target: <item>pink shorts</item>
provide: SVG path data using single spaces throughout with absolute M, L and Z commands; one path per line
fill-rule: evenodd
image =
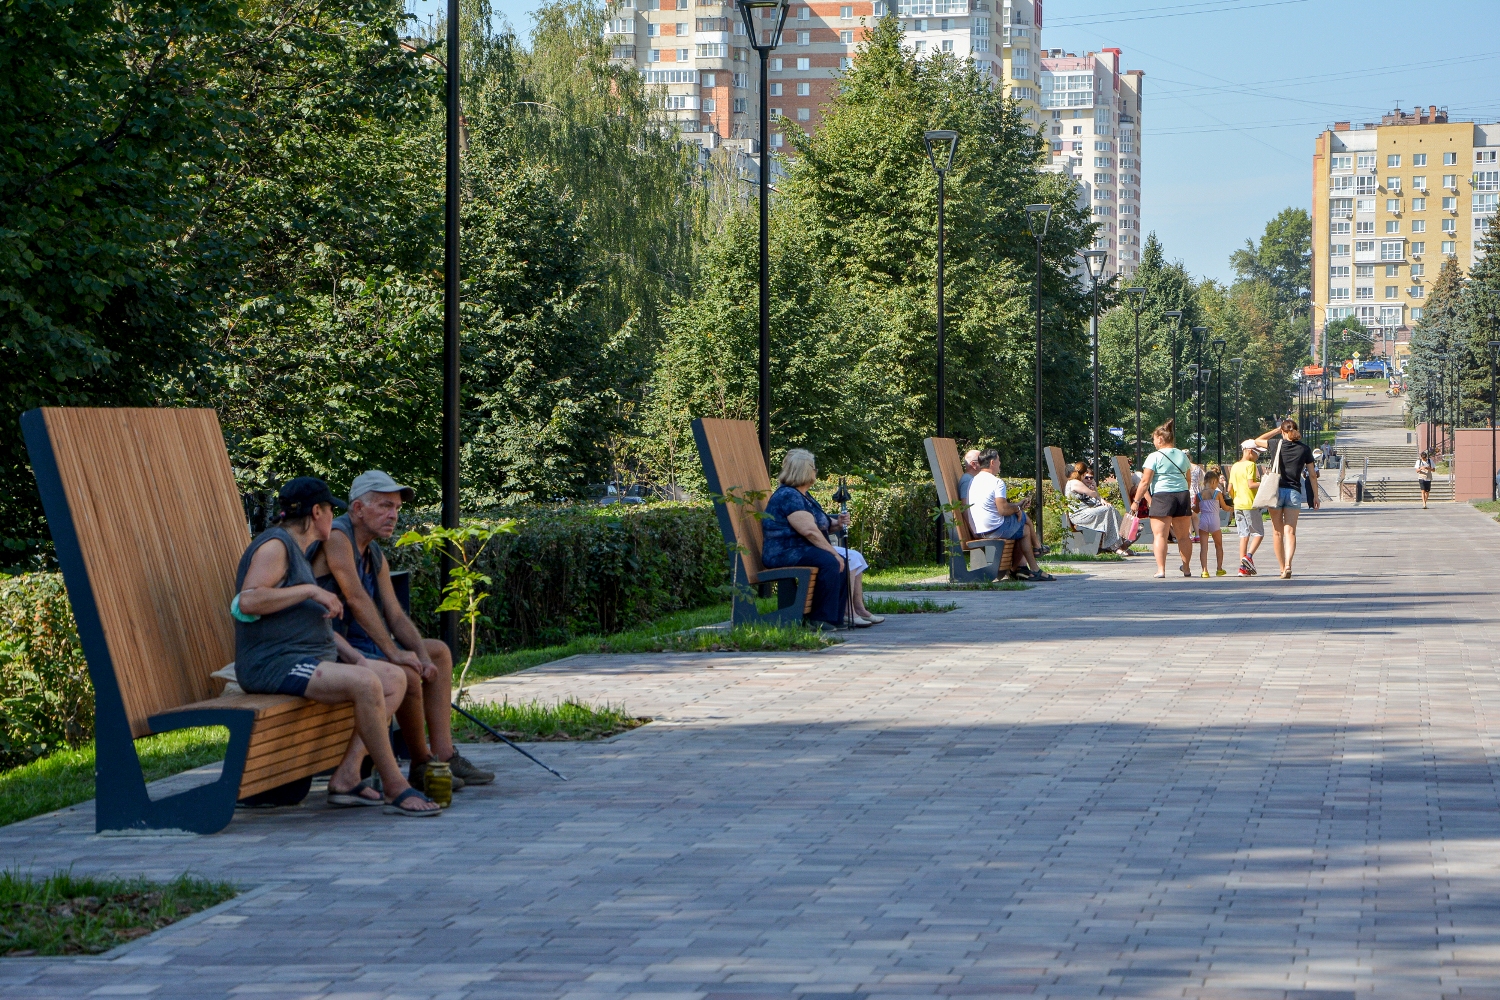
M 1198 522 L 1199 532 L 1213 532 L 1222 530 L 1217 509 L 1207 511 L 1200 511 Z

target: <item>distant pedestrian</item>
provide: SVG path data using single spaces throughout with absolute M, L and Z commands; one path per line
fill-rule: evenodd
M 1175 447 L 1175 419 L 1170 419 L 1152 432 L 1156 449 L 1145 461 L 1139 484 L 1132 499 L 1135 506 L 1150 495 L 1149 515 L 1153 533 L 1153 551 L 1157 568 L 1156 579 L 1163 579 L 1166 575 L 1166 556 L 1169 534 L 1175 534 L 1181 559 L 1181 569 L 1184 577 L 1191 577 L 1192 531 L 1192 505 L 1189 479 L 1192 462 L 1184 452 Z
M 1229 485 L 1235 516 L 1240 556 L 1239 577 L 1256 576 L 1254 554 L 1264 540 L 1264 511 L 1254 506 L 1255 495 L 1260 485 L 1260 476 L 1257 460 L 1264 449 L 1257 439 L 1248 439 L 1241 443 L 1242 459 L 1232 467 L 1229 477 Z
M 1419 488 L 1421 493 L 1423 509 L 1427 509 L 1434 468 L 1430 451 L 1423 451 L 1414 466 L 1414 470 L 1417 472 Z
M 1225 499 L 1224 492 L 1220 487 L 1220 473 L 1216 465 L 1205 470 L 1202 490 L 1197 499 L 1201 574 L 1202 578 L 1208 578 L 1208 551 L 1211 540 L 1216 552 L 1216 576 L 1224 576 L 1227 572 L 1224 567 L 1224 551 L 1220 510 L 1232 510 Z
M 1311 449 L 1303 442 L 1297 421 L 1286 417 L 1278 427 L 1259 436 L 1257 440 L 1267 441 L 1272 467 L 1279 468 L 1279 487 L 1277 505 L 1269 509 L 1274 533 L 1273 543 L 1281 570 L 1281 579 L 1292 579 L 1292 564 L 1296 547 L 1296 532 L 1304 495 L 1302 483 L 1304 472 L 1310 478 L 1312 487 L 1307 499 L 1314 510 L 1318 507 L 1318 474 L 1313 462 Z M 1274 449 L 1269 445 L 1272 438 L 1276 438 Z

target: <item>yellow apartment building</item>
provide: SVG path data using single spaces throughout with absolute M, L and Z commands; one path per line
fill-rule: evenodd
M 1420 319 L 1427 295 L 1445 259 L 1453 257 L 1465 271 L 1473 264 L 1475 249 L 1495 219 L 1500 190 L 1500 125 L 1449 121 L 1446 109 L 1431 106 L 1406 113 L 1397 108 L 1378 124 L 1339 122 L 1317 137 L 1313 162 L 1312 311 L 1316 353 L 1325 324 L 1352 315 L 1375 332 L 1374 353 L 1399 356 L 1408 353 L 1411 327 Z

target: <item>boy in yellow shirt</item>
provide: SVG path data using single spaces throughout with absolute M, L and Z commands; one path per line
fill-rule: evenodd
M 1238 576 L 1245 577 L 1257 575 L 1253 557 L 1263 540 L 1263 509 L 1253 507 L 1255 497 L 1260 484 L 1257 460 L 1265 449 L 1256 439 L 1248 439 L 1241 443 L 1242 459 L 1231 468 L 1229 484 L 1233 502 L 1241 558 Z

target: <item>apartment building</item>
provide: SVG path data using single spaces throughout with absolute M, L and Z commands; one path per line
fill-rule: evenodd
M 1054 166 L 1089 184 L 1092 213 L 1100 228 L 1096 248 L 1109 251 L 1105 274 L 1130 277 L 1139 265 L 1141 240 L 1141 107 L 1144 72 L 1122 70 L 1122 51 L 1117 47 L 1080 55 L 1051 49 L 1039 61 L 1040 108 Z
M 1040 122 L 1040 60 L 1041 0 L 867 0 L 863 2 L 803 2 L 790 5 L 780 44 L 768 62 L 772 149 L 785 145 L 775 119 L 784 116 L 810 132 L 817 130 L 823 105 L 831 99 L 838 74 L 847 67 L 876 17 L 899 16 L 909 46 L 916 54 L 950 53 L 960 58 L 971 57 L 1013 97 L 1031 120 Z M 615 61 L 635 66 L 648 84 L 661 88 L 665 114 L 683 136 L 712 149 L 726 139 L 753 149 L 759 139 L 759 57 L 750 46 L 742 16 L 735 3 L 710 0 L 620 0 L 606 24 L 605 35 Z M 775 24 L 776 11 L 762 10 L 754 22 L 768 36 Z
M 1500 125 L 1450 121 L 1446 108 L 1430 106 L 1407 113 L 1398 108 L 1375 123 L 1338 122 L 1317 137 L 1313 160 L 1312 300 L 1316 351 L 1325 324 L 1353 315 L 1375 332 L 1375 353 L 1401 356 L 1409 351 L 1411 326 L 1421 319 L 1426 296 L 1445 259 L 1454 258 L 1465 271 L 1473 264 L 1477 247 L 1495 220 L 1500 184 Z

